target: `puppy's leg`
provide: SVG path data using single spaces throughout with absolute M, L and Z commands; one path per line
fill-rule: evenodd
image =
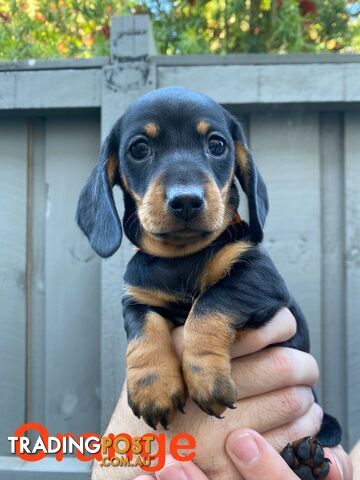
M 128 303 L 124 309 L 125 327 L 128 334 L 128 344 L 126 356 L 128 401 L 135 415 L 143 418 L 148 425 L 155 429 L 159 422 L 166 429 L 173 418 L 177 409 L 183 411 L 186 398 L 185 388 L 182 376 L 180 363 L 174 348 L 171 336 L 171 324 L 159 314 L 145 306 Z
M 184 335 L 183 374 L 191 398 L 207 413 L 219 417 L 227 407 L 232 408 L 237 398 L 234 382 L 231 377 L 230 347 L 237 333 L 247 328 L 259 328 L 271 319 L 279 309 L 289 304 L 289 295 L 285 285 L 269 258 L 258 247 L 248 247 L 241 255 L 237 263 L 231 265 L 231 270 L 227 269 L 225 276 L 219 275 L 220 280 L 216 282 L 215 273 L 223 271 L 212 262 L 211 269 L 205 272 L 206 278 L 212 277 L 212 284 L 204 289 L 193 305 L 185 324 Z
M 231 324 L 231 318 L 218 312 L 206 315 L 199 315 L 193 308 L 185 324 L 184 337 L 183 368 L 184 378 L 191 398 L 205 412 L 220 418 L 226 407 L 235 408 L 236 394 L 235 385 L 231 377 L 230 354 L 230 347 L 235 335 L 235 331 Z

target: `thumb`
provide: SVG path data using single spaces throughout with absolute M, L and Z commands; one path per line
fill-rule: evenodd
M 253 430 L 247 429 L 235 429 L 228 437 L 226 441 L 226 450 L 230 458 L 241 475 L 246 480 L 300 480 L 276 451 L 263 437 Z

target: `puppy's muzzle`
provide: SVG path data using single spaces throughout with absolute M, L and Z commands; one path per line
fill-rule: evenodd
M 171 188 L 167 193 L 167 205 L 172 214 L 185 221 L 188 221 L 194 218 L 201 212 L 204 207 L 204 191 L 199 187 L 181 187 Z

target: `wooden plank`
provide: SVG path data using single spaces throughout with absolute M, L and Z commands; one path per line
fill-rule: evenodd
M 13 71 L 46 70 L 71 69 L 90 69 L 97 68 L 101 69 L 105 65 L 109 64 L 109 57 L 96 57 L 94 58 L 72 58 L 50 59 L 30 59 L 18 61 L 4 61 L 0 62 L 0 71 Z
M 113 55 L 115 60 L 122 51 L 128 53 L 127 63 L 118 63 L 103 69 L 101 124 L 101 136 L 103 140 L 116 120 L 125 110 L 133 100 L 156 86 L 156 72 L 154 66 L 149 65 L 142 57 L 152 54 L 153 46 L 150 24 L 143 16 L 133 19 L 127 18 L 114 22 L 112 35 Z M 123 291 L 123 276 L 127 264 L 134 252 L 131 244 L 124 235 L 122 246 L 112 257 L 102 264 L 101 347 L 101 420 L 102 430 L 106 427 L 118 400 L 125 376 L 125 353 L 127 341 L 123 325 L 121 298 Z M 123 208 L 122 195 L 119 188 L 115 188 L 113 194 L 121 220 L 123 217 Z M 139 45 L 139 38 L 146 39 L 147 44 Z M 122 69 L 126 64 L 126 70 Z
M 45 272 L 44 264 L 45 260 L 45 218 L 46 196 L 45 169 L 45 119 L 35 118 L 29 120 L 28 134 L 32 137 L 29 145 L 31 149 L 31 205 L 31 209 L 29 213 L 31 225 L 28 249 L 31 256 L 29 279 L 29 297 L 27 337 L 27 394 L 26 419 L 40 423 L 44 423 L 44 411 L 45 389 L 44 385 L 45 371 Z
M 305 64 L 224 64 L 178 65 L 157 65 L 155 61 L 138 66 L 132 65 L 127 55 L 115 58 L 125 61 L 117 70 L 112 70 L 111 78 L 106 79 L 115 90 L 118 84 L 127 80 L 128 88 L 135 92 L 141 89 L 141 82 L 149 75 L 149 69 L 157 69 L 159 77 L 159 86 L 182 85 L 206 93 L 222 103 L 295 103 L 308 102 L 312 103 L 360 101 L 360 91 L 357 80 L 360 75 L 360 64 L 355 62 L 334 64 L 323 63 Z M 101 87 L 102 70 L 98 68 L 51 69 L 45 68 L 44 70 L 0 71 L 0 109 L 98 107 L 102 104 Z M 109 75 L 109 68 L 104 68 L 104 75 Z M 221 85 L 227 85 L 226 90 Z
M 0 338 L 0 350 L 1 354 L 0 371 L 0 409 L 1 413 L 0 418 L 0 454 L 8 454 L 8 447 L 4 440 L 24 421 L 25 379 L 25 289 L 26 267 L 26 220 L 27 166 L 27 138 L 26 121 L 22 119 L 0 119 L 0 166 L 1 170 L 0 181 L 0 300 L 1 305 L 0 314 L 1 333 Z
M 100 92 L 101 94 L 101 80 L 102 74 L 101 69 L 70 69 L 68 70 L 42 70 L 11 72 L 0 72 L 0 109 L 19 109 L 60 108 L 91 107 L 99 107 L 101 103 Z
M 261 103 L 312 103 L 335 102 L 351 102 L 360 98 L 360 91 L 357 80 L 360 76 L 360 63 L 333 65 L 329 64 L 253 65 L 172 66 L 158 66 L 158 82 L 159 87 L 174 85 L 180 85 L 207 94 L 220 103 L 240 103 L 244 104 Z
M 344 433 L 343 445 L 347 446 L 347 427 L 346 404 L 347 395 L 346 358 L 345 309 L 345 272 L 343 255 L 344 247 L 344 183 L 343 132 L 342 113 L 323 113 L 320 117 L 321 178 L 321 182 L 322 268 L 322 322 L 321 326 L 322 340 L 322 405 L 325 410 L 336 417 L 343 427 Z
M 360 234 L 360 134 L 360 113 L 354 112 L 345 114 L 345 142 L 344 146 L 345 156 L 345 224 L 346 228 L 345 235 L 346 241 L 346 318 L 347 348 L 347 366 L 346 373 L 348 381 L 348 399 L 347 403 L 349 448 L 359 439 L 360 429 L 360 351 L 359 347 L 360 329 L 359 315 L 360 309 L 360 248 L 359 244 Z
M 85 480 L 89 479 L 90 466 L 88 462 L 81 462 L 74 458 L 64 458 L 64 461 L 59 462 L 54 458 L 46 458 L 39 462 L 25 462 L 14 456 L 10 457 L 0 457 L 0 480 Z
M 360 63 L 360 55 L 356 54 L 308 54 L 304 53 L 286 54 L 268 54 L 254 53 L 252 54 L 229 54 L 225 55 L 209 54 L 164 55 L 157 55 L 152 57 L 152 61 L 158 66 L 189 66 L 193 65 L 197 66 L 202 65 L 254 65 L 305 64 L 328 64 L 351 63 Z
M 250 118 L 250 145 L 259 168 L 268 187 L 270 202 L 270 209 L 265 230 L 265 243 L 274 261 L 303 310 L 310 326 L 312 346 L 312 352 L 321 365 L 321 315 L 320 210 L 320 195 L 318 121 L 317 114 L 287 113 L 289 114 L 252 114 Z
M 46 139 L 46 181 L 47 185 L 45 274 L 46 278 L 46 295 L 45 312 L 46 316 L 45 349 L 45 424 L 50 432 L 60 431 L 78 433 L 89 431 L 95 432 L 99 431 L 100 349 L 100 262 L 74 220 L 78 196 L 97 159 L 99 148 L 99 120 L 97 116 L 48 117 Z

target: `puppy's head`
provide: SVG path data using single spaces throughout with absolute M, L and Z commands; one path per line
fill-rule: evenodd
M 99 160 L 80 196 L 77 212 L 77 221 L 96 252 L 103 257 L 111 256 L 120 246 L 122 238 L 122 229 L 112 194 L 112 187 L 120 185 L 124 192 L 125 212 L 123 221 L 125 232 L 133 243 L 150 254 L 164 256 L 176 256 L 190 254 L 205 247 L 225 230 L 236 214 L 239 200 L 234 180 L 235 175 L 248 198 L 250 235 L 253 241 L 260 242 L 268 206 L 266 189 L 249 152 L 240 125 L 227 111 L 206 96 L 178 87 L 154 90 L 135 101 L 117 122 L 104 142 Z

